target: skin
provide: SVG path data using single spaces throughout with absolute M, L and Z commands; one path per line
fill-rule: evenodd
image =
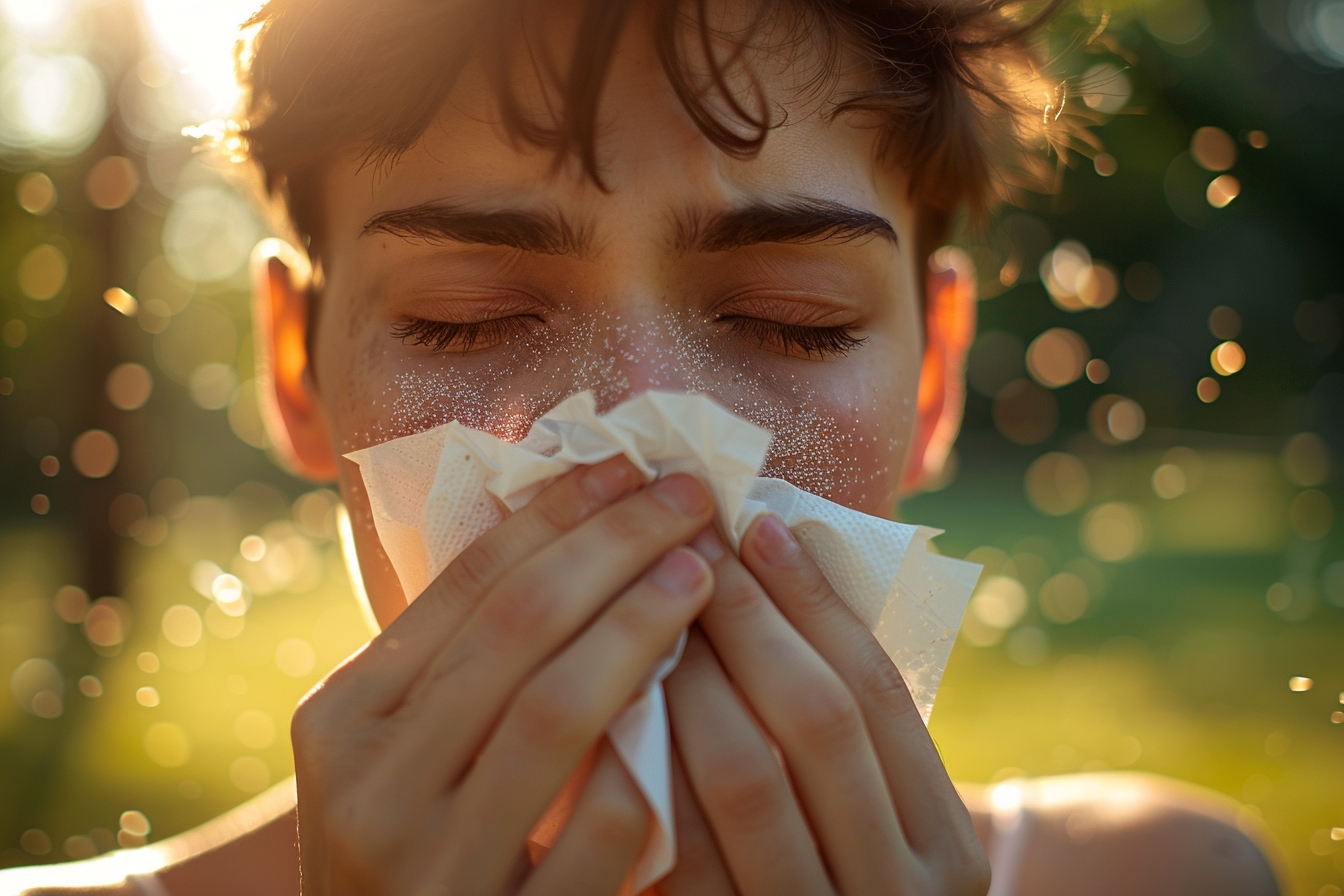
M 765 71 L 762 85 L 792 113 L 755 160 L 732 160 L 701 136 L 669 90 L 638 17 L 620 41 L 603 104 L 599 148 L 605 191 L 567 162 L 513 140 L 500 128 L 490 85 L 471 69 L 422 141 L 385 170 L 342 157 L 327 171 L 318 320 L 309 320 L 311 272 L 293 249 L 269 242 L 256 257 L 257 318 L 273 433 L 297 473 L 341 486 L 380 635 L 314 690 L 294 716 L 297 811 L 279 793 L 252 819 L 250 839 L 224 835 L 183 845 L 162 879 L 172 893 L 295 893 L 297 863 L 304 893 L 620 893 L 647 831 L 642 798 L 599 737 L 682 630 L 693 627 L 684 658 L 666 684 L 674 737 L 679 862 L 658 893 L 985 893 L 990 878 L 975 822 L 951 783 L 897 670 L 777 519 L 758 519 L 735 556 L 713 533 L 708 491 L 685 475 L 646 484 L 622 458 L 567 474 L 465 552 L 410 605 L 377 541 L 357 470 L 342 454 L 455 418 L 512 439 L 566 394 L 591 387 L 605 407 L 650 388 L 702 391 L 778 433 L 766 472 L 865 512 L 889 514 L 901 487 L 938 468 L 960 414 L 960 373 L 973 322 L 973 298 L 962 269 L 930 269 L 917 254 L 906 177 L 878 159 L 870 121 L 823 117 L 786 71 Z M 752 206 L 788 206 L 851 210 L 886 226 L 841 238 L 706 244 L 711 222 Z M 485 245 L 423 225 L 426 206 L 461 213 L 540 213 L 569 222 L 576 246 Z M 414 320 L 467 324 L 508 319 L 507 329 L 433 348 L 403 337 Z M 527 835 L 563 788 L 576 795 L 568 824 L 549 854 L 528 852 Z M 846 327 L 845 351 L 806 351 L 799 333 Z M 299 858 L 275 845 L 291 843 L 297 815 Z M 545 84 L 526 95 L 541 110 Z

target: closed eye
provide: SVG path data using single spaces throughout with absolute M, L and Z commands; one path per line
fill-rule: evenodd
M 543 322 L 539 315 L 521 314 L 472 322 L 455 322 L 416 318 L 407 318 L 393 325 L 392 335 L 407 344 L 423 346 L 435 352 L 451 352 L 462 353 L 489 348 L 507 342 L 512 338 L 527 335 L 536 324 Z
M 825 326 L 821 327 L 779 322 L 750 316 L 724 315 L 717 320 L 727 323 L 736 334 L 756 342 L 760 347 L 774 350 L 783 354 L 817 360 L 846 354 L 865 343 L 867 338 L 856 335 L 856 327 L 851 325 Z

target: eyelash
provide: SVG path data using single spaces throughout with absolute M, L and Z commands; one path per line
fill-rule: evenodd
M 843 355 L 864 344 L 867 340 L 854 334 L 852 326 L 845 325 L 825 327 L 815 327 L 769 321 L 758 317 L 719 317 L 730 326 L 736 334 L 755 340 L 762 347 L 770 346 L 789 354 L 800 352 L 809 359 Z
M 476 322 L 449 322 L 418 318 L 404 320 L 394 325 L 392 331 L 393 336 L 405 343 L 424 346 L 436 352 L 451 351 L 465 353 L 478 346 L 485 347 L 503 342 L 512 336 L 525 334 L 530 327 L 530 322 L 541 319 L 531 315 L 515 315 Z
M 476 346 L 487 347 L 506 341 L 511 336 L 526 334 L 531 322 L 541 320 L 531 315 L 517 315 L 476 322 L 449 322 L 418 318 L 407 319 L 394 325 L 392 331 L 394 337 L 414 345 L 424 346 L 435 352 L 467 352 Z M 728 324 L 735 334 L 754 340 L 762 347 L 772 347 L 787 354 L 800 353 L 808 359 L 843 355 L 864 344 L 867 339 L 855 336 L 851 326 L 814 327 L 776 322 L 759 318 L 734 316 L 717 319 Z

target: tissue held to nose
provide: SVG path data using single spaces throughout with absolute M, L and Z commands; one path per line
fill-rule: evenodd
M 937 532 L 868 515 L 827 500 L 780 479 L 757 478 L 772 440 L 770 432 L 728 411 L 704 395 L 646 392 L 600 415 L 595 394 L 582 391 L 539 418 L 520 441 L 508 441 L 456 421 L 346 455 L 359 465 L 378 535 L 409 599 L 413 599 L 473 540 L 529 501 L 544 485 L 572 468 L 623 454 L 650 479 L 688 472 L 709 487 L 715 503 L 717 525 L 734 549 L 754 519 L 768 511 L 777 514 L 819 566 L 838 595 L 875 634 L 902 673 L 916 704 L 926 719 L 958 625 L 980 567 L 926 552 L 925 542 Z M 610 741 L 648 803 L 653 816 L 652 834 L 635 868 L 635 891 L 661 878 L 675 862 L 668 721 L 661 683 L 680 658 L 680 647 L 656 669 L 651 685 L 607 729 Z M 563 793 L 533 835 L 537 849 L 547 848 L 563 826 L 568 804 Z M 661 570 L 671 587 L 680 587 L 681 570 Z

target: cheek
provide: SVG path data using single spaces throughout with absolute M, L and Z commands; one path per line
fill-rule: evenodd
M 762 474 L 787 480 L 801 488 L 863 512 L 884 516 L 892 514 L 914 423 L 917 368 L 902 352 L 892 354 L 890 362 L 874 363 L 869 359 L 858 360 L 844 370 L 809 378 L 774 406 L 738 408 L 739 413 L 776 433 Z

